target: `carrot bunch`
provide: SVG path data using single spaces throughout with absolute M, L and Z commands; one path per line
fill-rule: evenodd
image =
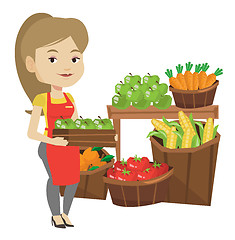
M 188 90 L 194 90 L 193 87 L 193 75 L 191 71 L 191 70 L 193 66 L 194 65 L 190 63 L 192 62 L 188 62 L 187 64 L 186 62 L 186 69 L 185 74 L 184 74 L 187 87 Z
M 191 71 L 193 65 L 191 62 L 187 62 L 189 63 L 186 63 L 186 70 L 184 74 L 182 73 L 183 69 L 183 67 L 180 63 L 176 66 L 177 74 L 176 79 L 173 75 L 172 70 L 168 69 L 165 73 L 169 78 L 170 85 L 174 88 L 182 90 L 194 90 L 203 89 L 209 87 L 214 84 L 216 80 L 216 76 L 223 74 L 223 70 L 219 68 L 217 68 L 215 72 L 209 75 L 207 75 L 206 71 L 208 70 L 210 66 L 209 67 L 208 63 L 200 64 L 195 65 L 195 71 L 193 74 Z
M 183 88 L 183 90 L 187 90 L 187 84 L 186 86 L 185 76 L 182 74 L 183 66 L 182 67 L 179 63 L 177 67 L 176 65 L 176 69 L 178 74 L 177 73 L 177 78 L 180 82 Z
M 208 63 L 204 63 L 206 64 L 202 64 L 201 72 L 200 72 L 198 76 L 199 78 L 199 89 L 204 89 L 206 86 L 207 76 L 206 71 L 207 71 L 209 67 Z

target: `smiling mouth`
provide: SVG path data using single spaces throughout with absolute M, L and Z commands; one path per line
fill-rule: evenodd
M 67 74 L 57 74 L 63 77 L 69 77 L 73 75 L 74 74 L 69 73 Z

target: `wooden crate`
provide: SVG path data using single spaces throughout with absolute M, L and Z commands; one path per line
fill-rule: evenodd
M 107 130 L 87 129 L 54 129 L 53 132 L 53 137 L 63 137 L 67 140 L 69 141 L 68 146 L 77 146 L 96 147 L 116 147 L 116 140 L 115 142 L 116 135 L 116 131 L 114 130 Z
M 152 136 L 150 138 L 151 144 L 152 146 L 153 160 L 162 163 L 166 163 L 174 168 L 174 174 L 171 179 L 169 183 L 169 190 L 165 200 L 166 202 L 179 203 L 201 205 L 206 205 L 210 206 L 211 202 L 213 186 L 219 142 L 220 140 L 220 135 L 221 134 L 217 133 L 215 138 L 210 141 L 199 146 L 200 147 L 192 148 L 171 149 L 164 147 L 162 139 Z M 197 131 L 199 131 L 198 127 L 196 125 Z

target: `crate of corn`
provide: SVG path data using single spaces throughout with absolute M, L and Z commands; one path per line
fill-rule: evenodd
M 171 166 L 175 169 L 169 184 L 169 190 L 165 200 L 167 202 L 202 205 L 211 205 L 212 194 L 214 178 L 220 134 L 217 131 L 218 125 L 214 127 L 214 121 L 212 118 L 208 118 L 206 122 L 194 121 L 191 113 L 189 117 L 182 111 L 178 112 L 179 121 L 167 121 L 163 116 L 163 121 L 152 119 L 152 123 L 155 129 L 149 133 L 147 137 L 150 137 L 152 148 L 153 160 L 162 163 L 164 162 Z

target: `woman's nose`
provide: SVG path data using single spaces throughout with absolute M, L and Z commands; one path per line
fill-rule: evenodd
M 67 69 L 63 69 L 66 71 L 72 70 L 69 68 L 65 68 Z

